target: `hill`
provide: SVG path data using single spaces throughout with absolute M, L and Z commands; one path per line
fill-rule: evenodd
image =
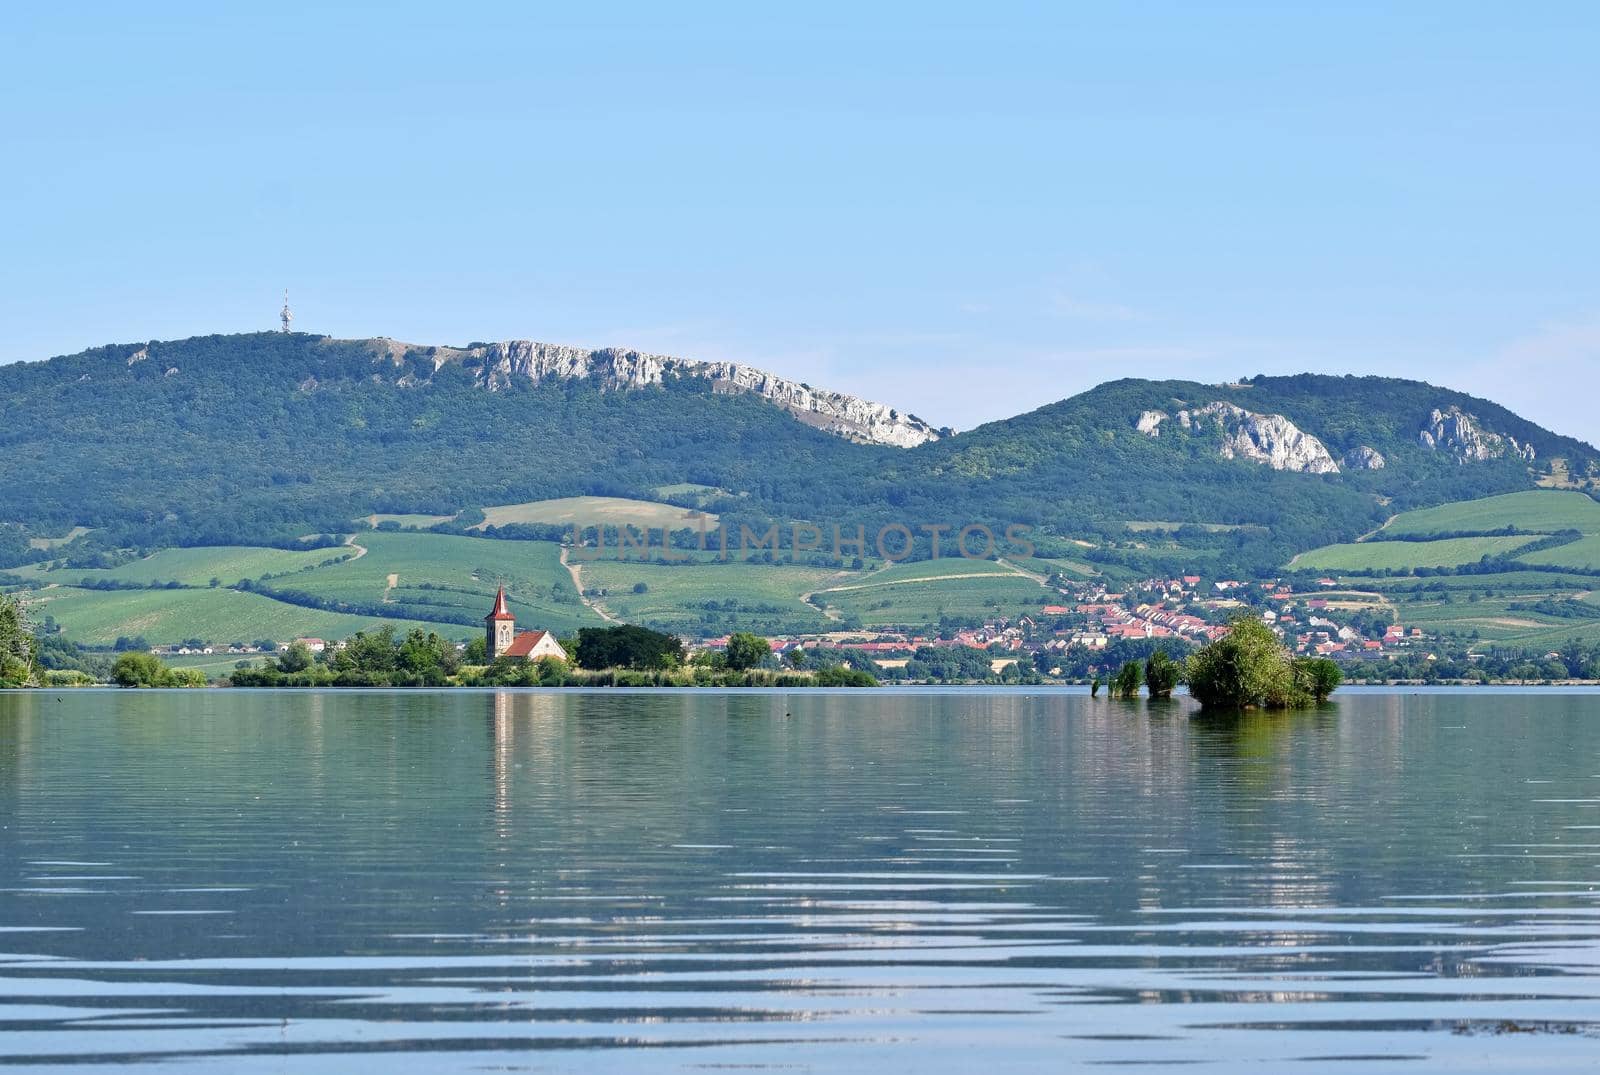
M 0 366 L 0 399 L 10 420 L 1 433 L 0 569 L 47 557 L 70 566 L 105 566 L 97 557 L 192 544 L 298 548 L 305 533 L 346 534 L 370 523 L 551 539 L 560 513 L 483 515 L 483 509 L 568 498 L 624 498 L 703 510 L 732 528 L 802 520 L 847 533 L 898 522 L 915 532 L 915 556 L 931 553 L 930 525 L 1030 526 L 1038 554 L 1134 573 L 1195 565 L 1254 574 L 1277 568 L 1295 553 L 1357 538 L 1399 511 L 1534 488 L 1538 482 L 1593 486 L 1600 467 L 1594 448 L 1545 430 L 1486 400 L 1417 382 L 1385 378 L 1258 378 L 1228 386 L 1128 379 L 954 436 L 898 412 L 737 366 L 516 342 L 438 348 L 274 332 L 106 347 L 38 363 Z M 812 566 L 845 566 L 851 555 Z

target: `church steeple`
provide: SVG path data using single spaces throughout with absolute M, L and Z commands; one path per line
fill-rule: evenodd
M 491 662 L 510 647 L 515 637 L 515 625 L 514 618 L 508 607 L 504 585 L 498 588 L 494 605 L 490 613 L 485 617 L 486 629 L 486 646 L 488 658 Z

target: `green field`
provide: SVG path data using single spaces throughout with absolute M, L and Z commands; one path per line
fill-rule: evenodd
M 29 578 L 72 585 L 86 579 L 148 584 L 174 581 L 193 586 L 205 586 L 215 577 L 224 586 L 234 584 L 244 578 L 258 578 L 266 574 L 280 574 L 314 568 L 328 561 L 351 556 L 356 551 L 350 548 L 333 548 L 303 551 L 236 546 L 163 549 L 148 557 L 111 569 L 99 570 L 64 568 L 48 572 L 41 564 L 13 572 Z
M 1600 583 L 1596 577 L 1545 571 L 1510 571 L 1460 575 L 1378 577 L 1340 576 L 1341 583 L 1363 590 L 1402 594 L 1421 587 L 1426 591 L 1450 590 L 1503 593 L 1514 592 L 1519 593 L 1586 590 Z
M 511 541 L 422 533 L 373 533 L 360 535 L 359 543 L 369 551 L 362 557 L 269 582 L 269 586 L 306 592 L 322 598 L 362 605 L 381 603 L 408 617 L 449 621 L 470 618 L 476 622 L 489 611 L 497 586 L 505 584 L 519 627 L 549 629 L 565 635 L 580 626 L 600 624 L 601 620 L 581 603 L 565 568 L 560 563 L 560 547 L 552 542 Z
M 32 595 L 38 615 L 52 615 L 74 641 L 94 645 L 141 635 L 154 645 L 194 638 L 215 642 L 284 639 L 307 635 L 336 639 L 377 624 L 391 623 L 399 630 L 421 625 L 458 639 L 475 635 L 499 585 L 505 584 L 520 627 L 551 629 L 563 634 L 604 621 L 581 603 L 555 543 L 509 541 L 409 532 L 360 534 L 357 547 L 298 552 L 242 547 L 163 550 L 146 559 L 106 571 L 18 572 L 48 585 Z M 178 580 L 195 589 L 85 590 L 77 585 L 84 577 L 129 582 Z M 314 608 L 269 596 L 272 592 L 308 594 L 319 600 L 351 606 L 342 610 Z M 254 579 L 255 593 L 239 593 L 225 587 L 244 578 Z M 211 578 L 220 578 L 223 587 L 208 588 Z
M 174 668 L 192 668 L 201 671 L 210 679 L 222 678 L 233 672 L 241 662 L 252 665 L 259 665 L 267 655 L 263 654 L 239 654 L 233 655 L 223 654 L 221 655 L 182 655 L 164 658 L 165 663 Z
M 1517 559 L 1530 564 L 1547 565 L 1585 570 L 1600 570 L 1600 535 L 1590 534 L 1572 543 L 1527 554 Z
M 259 638 L 285 640 L 306 636 L 338 639 L 388 622 L 401 631 L 419 625 L 461 638 L 477 633 L 470 629 L 342 614 L 293 606 L 258 595 L 223 589 L 93 591 L 61 586 L 28 594 L 31 611 L 36 617 L 53 616 L 69 639 L 85 645 L 110 645 L 120 637 L 143 637 L 152 645 L 177 643 L 190 638 L 221 642 L 250 641 Z
M 717 526 L 717 517 L 670 504 L 621 498 L 585 496 L 484 508 L 485 521 L 472 529 L 520 523 L 564 526 L 577 525 L 632 525 L 640 529 L 665 528 L 669 530 L 698 527 L 701 519 L 709 529 Z
M 816 593 L 813 602 L 824 602 L 832 614 L 859 620 L 864 626 L 921 625 L 937 622 L 942 616 L 982 618 L 1014 617 L 1026 611 L 1036 611 L 1048 591 L 1012 566 L 991 561 L 948 558 L 932 561 L 898 564 L 835 584 Z
M 829 609 L 842 616 L 858 618 L 864 626 L 917 626 L 936 623 L 944 616 L 984 619 L 999 617 L 1013 618 L 1026 612 L 1037 613 L 1042 599 L 1049 591 L 1022 575 L 992 573 L 978 577 L 937 577 L 872 585 L 859 585 L 818 593 L 816 600 L 825 600 Z
M 1015 568 L 995 561 L 957 557 L 943 557 L 937 560 L 897 563 L 844 582 L 830 589 L 847 589 L 857 587 L 877 587 L 930 580 L 976 576 L 1019 576 Z
M 739 562 L 669 565 L 599 560 L 581 566 L 581 577 L 586 591 L 605 591 L 596 597 L 615 617 L 662 629 L 716 636 L 731 630 L 750 630 L 768 634 L 828 631 L 838 625 L 800 598 L 808 592 L 852 575 L 825 568 L 783 564 L 759 565 Z M 647 588 L 643 594 L 632 592 L 640 582 Z
M 1531 533 L 1552 533 L 1559 530 L 1576 529 L 1588 534 L 1600 534 L 1600 504 L 1585 494 L 1573 491 L 1529 490 L 1476 500 L 1451 503 L 1404 513 L 1393 518 L 1384 528 L 1387 533 L 1401 535 L 1422 535 L 1438 533 L 1482 533 L 1512 527 Z
M 1300 570 L 1338 572 L 1369 570 L 1413 570 L 1419 568 L 1453 567 L 1477 562 L 1485 556 L 1507 555 L 1537 539 L 1527 536 L 1449 538 L 1431 541 L 1369 541 L 1326 546 L 1298 555 L 1291 565 Z

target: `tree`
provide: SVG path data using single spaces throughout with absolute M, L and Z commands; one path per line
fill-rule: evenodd
M 792 668 L 798 670 L 804 668 L 807 662 L 807 655 L 806 650 L 797 646 L 789 651 L 786 655 L 786 659 Z
M 1112 682 L 1111 696 L 1121 698 L 1136 698 L 1143 679 L 1143 671 L 1137 662 L 1130 661 L 1123 665 Z
M 539 684 L 545 686 L 561 686 L 566 682 L 569 669 L 567 662 L 558 657 L 551 655 L 539 657 L 534 665 Z
M 151 653 L 129 652 L 119 657 L 113 666 L 111 676 L 113 682 L 123 688 L 157 688 L 175 685 L 175 679 L 172 672 L 165 663 Z
M 1578 638 L 1572 637 L 1567 640 L 1557 652 L 1558 659 L 1562 662 L 1566 674 L 1572 678 L 1583 678 L 1589 663 L 1589 653 Z
M 1337 664 L 1330 659 L 1318 657 L 1295 661 L 1296 676 L 1303 688 L 1309 692 L 1313 700 L 1320 703 L 1333 693 L 1343 680 L 1343 673 Z
M 1306 706 L 1313 700 L 1310 690 L 1297 680 L 1291 655 L 1276 634 L 1259 619 L 1245 615 L 1231 622 L 1228 633 L 1192 654 L 1187 663 L 1187 677 L 1191 694 L 1206 708 L 1239 709 L 1247 707 L 1294 708 Z
M 313 662 L 313 656 L 309 648 L 304 642 L 295 641 L 277 658 L 277 666 L 280 671 L 287 673 L 302 672 L 309 668 Z
M 480 637 L 474 637 L 467 645 L 462 655 L 462 662 L 467 665 L 478 666 L 489 664 L 486 638 Z
M 1166 650 L 1158 650 L 1145 661 L 1144 676 L 1151 698 L 1169 698 L 1181 677 L 1182 666 L 1167 655 Z
M 0 685 L 19 686 L 31 682 L 34 674 L 34 638 L 19 600 L 0 593 Z
M 771 651 L 770 645 L 766 639 L 747 632 L 735 632 L 730 636 L 726 651 L 727 665 L 729 669 L 737 671 L 749 670 L 757 666 Z
M 634 625 L 625 624 L 606 628 L 580 628 L 574 649 L 577 665 L 586 669 L 624 668 L 656 670 L 676 668 L 682 664 L 684 654 L 682 643 L 677 637 Z

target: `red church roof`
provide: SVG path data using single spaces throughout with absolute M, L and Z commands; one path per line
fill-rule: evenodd
M 542 630 L 537 630 L 519 633 L 509 646 L 502 652 L 502 656 L 527 658 L 536 646 L 549 633 Z
M 486 621 L 507 620 L 514 619 L 507 606 L 505 590 L 502 585 L 498 591 L 494 607 L 491 612 L 485 617 Z

